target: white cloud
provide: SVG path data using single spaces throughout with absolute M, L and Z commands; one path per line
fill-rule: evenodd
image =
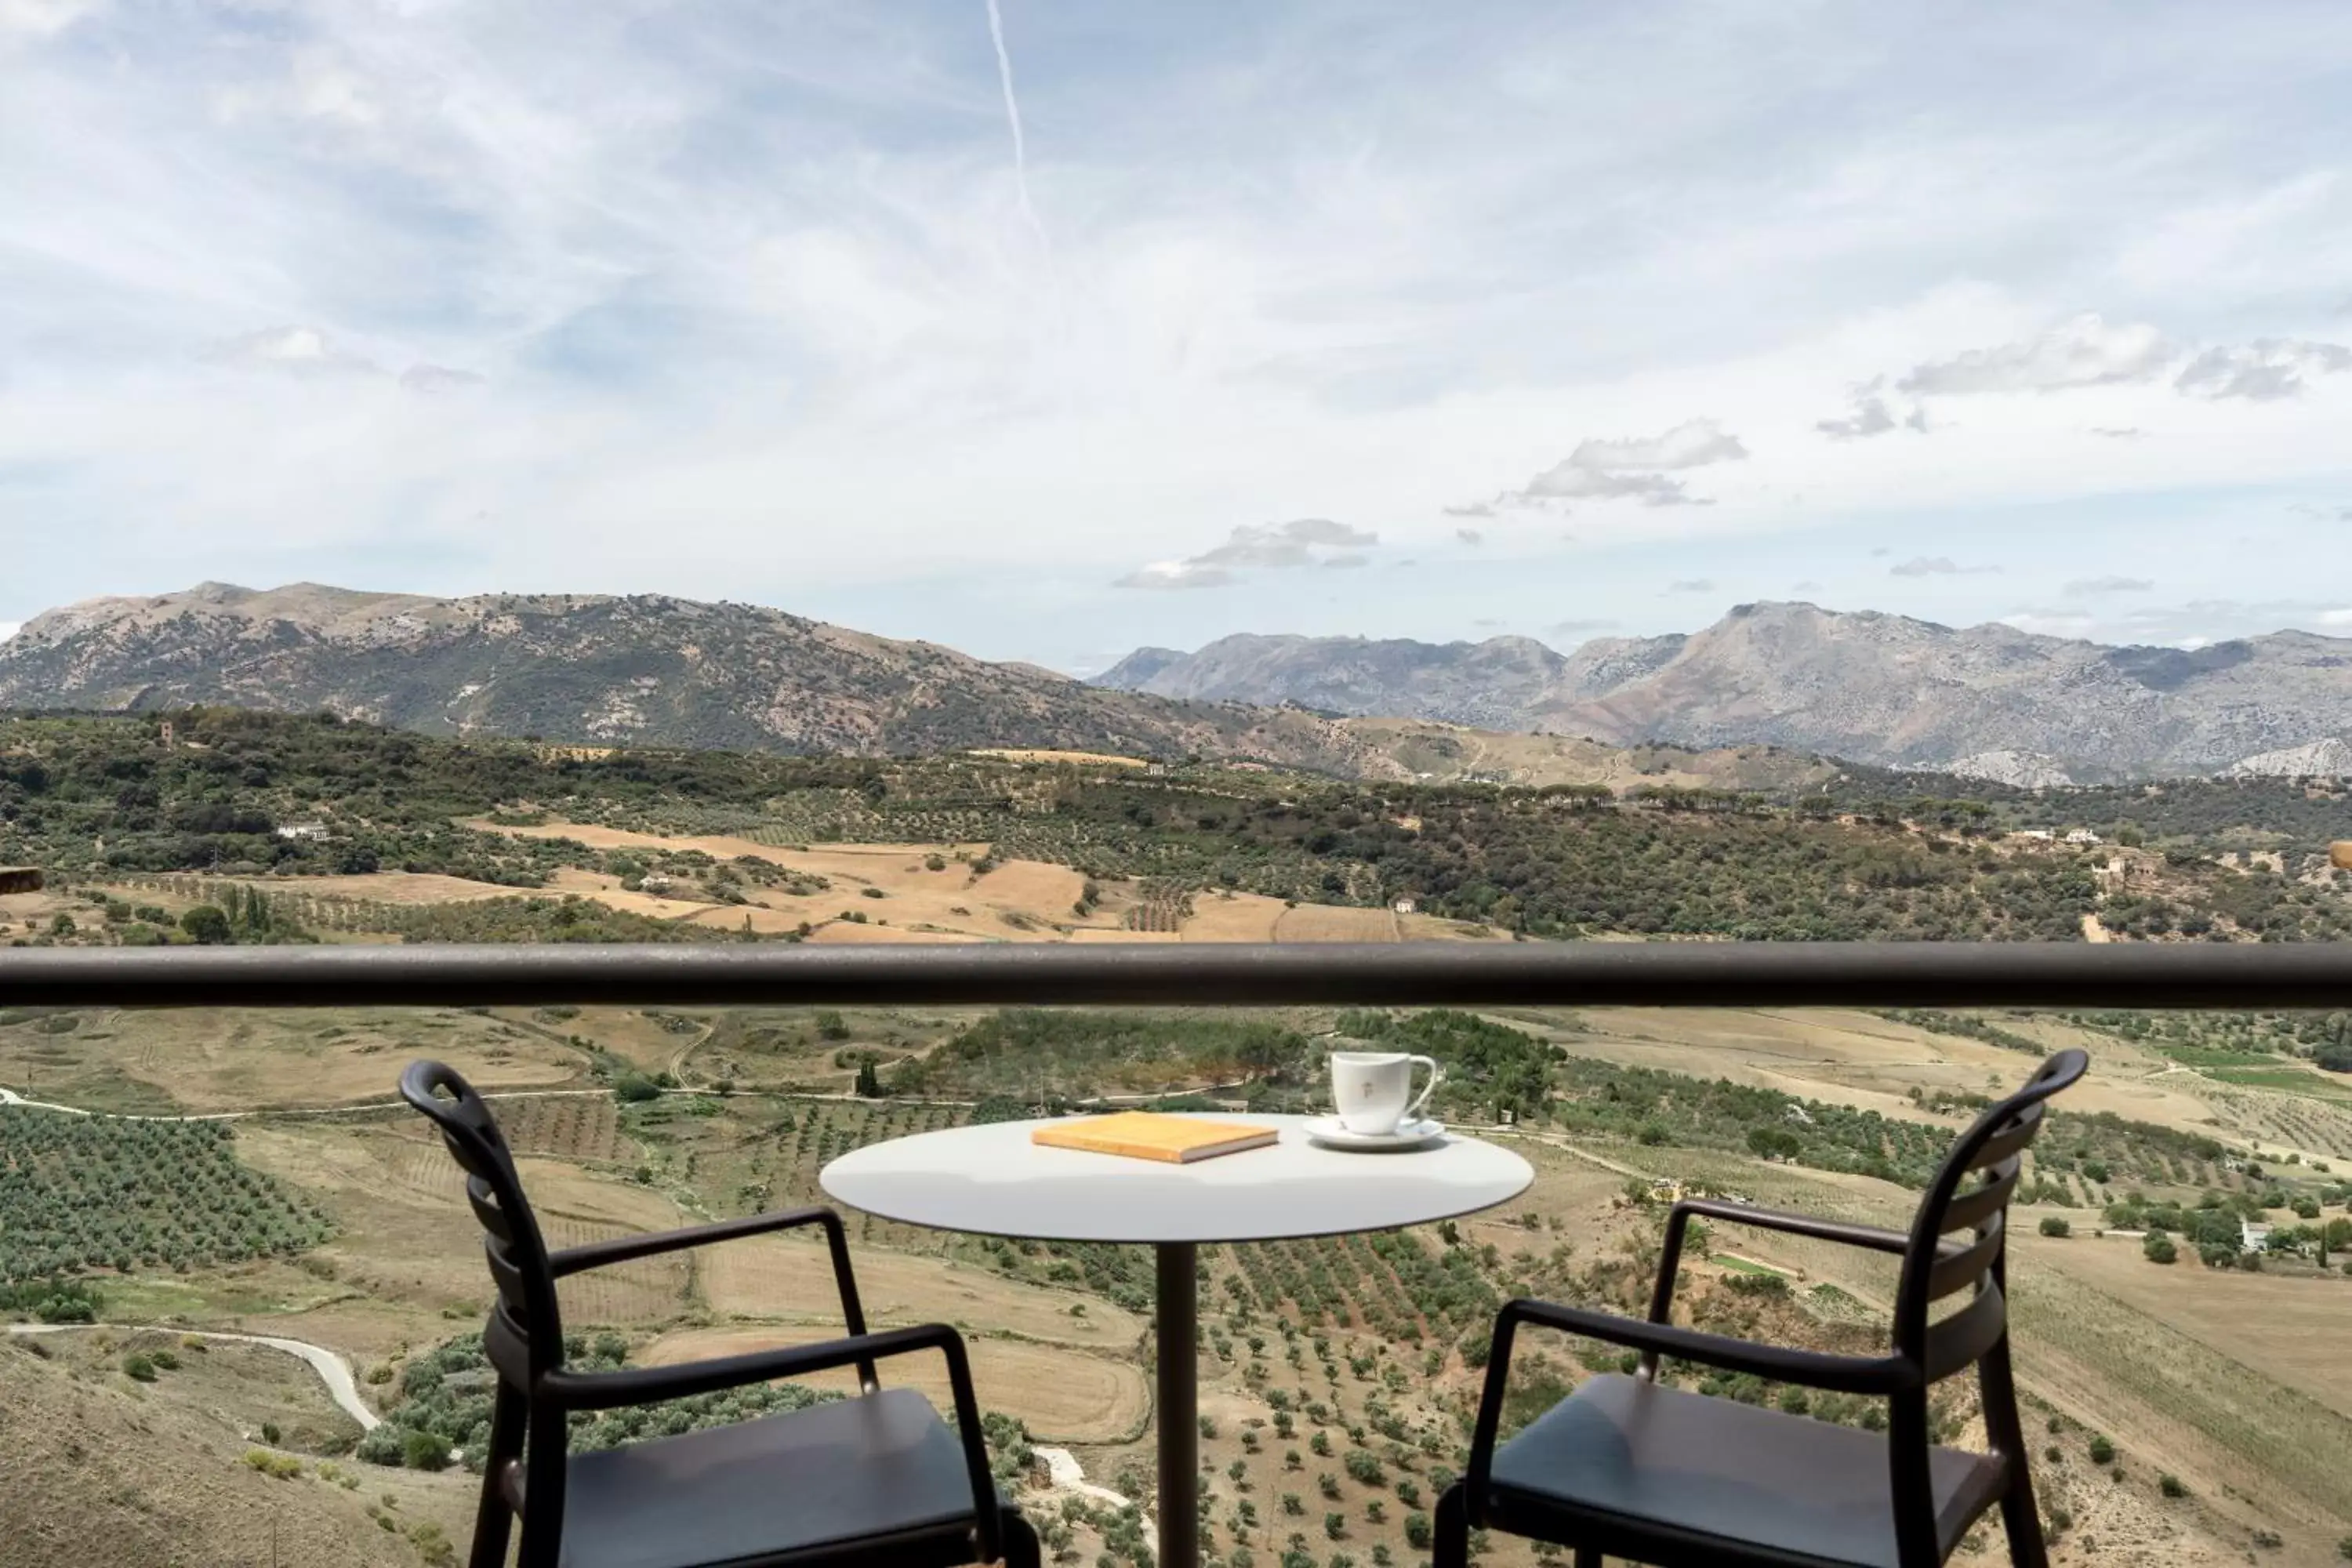
M 1864 439 L 1904 428 L 1924 434 L 1928 427 L 1925 405 L 1915 400 L 1900 416 L 1882 391 L 1883 376 L 1857 385 L 1850 395 L 1851 412 L 1843 417 L 1816 421 L 1813 429 L 1836 440 Z
M 467 391 L 484 384 L 486 378 L 477 373 L 437 365 L 420 363 L 410 367 L 400 376 L 400 384 L 404 390 L 425 395 L 443 395 Z
M 2069 581 L 2061 591 L 2068 596 L 2073 597 L 2148 592 L 2154 588 L 2152 580 L 2118 575 L 2109 575 Z
M 1960 566 L 1948 557 L 1921 557 L 1906 560 L 1890 568 L 1890 575 L 1901 577 L 1922 577 L 1933 575 L 1998 574 L 2002 569 L 1996 565 Z
M 1156 590 L 1204 589 L 1229 585 L 1237 580 L 1234 574 L 1220 567 L 1205 566 L 1188 561 L 1171 561 L 1150 563 L 1116 580 L 1112 585 L 1121 588 Z
M 1446 505 L 1441 509 L 1444 514 L 1450 517 L 1483 519 L 1496 517 L 1497 510 L 1492 503 L 1474 501 L 1456 505 Z
M 1378 534 L 1326 519 L 1307 518 L 1278 524 L 1236 526 L 1225 542 L 1188 559 L 1153 563 L 1116 580 L 1115 586 L 1137 588 L 1194 588 L 1222 586 L 1235 581 L 1235 569 L 1281 569 L 1313 565 L 1361 566 L 1368 561 L 1355 549 L 1378 543 Z M 1328 557 L 1318 552 L 1337 548 L 1349 552 Z
M 2036 337 L 1961 353 L 1951 360 L 1917 365 L 1895 383 L 1899 392 L 1945 395 L 2052 391 L 2147 381 L 2161 374 L 2178 352 L 2152 325 L 2130 324 L 2110 327 L 2096 314 L 2084 314 Z
M 1738 437 L 1722 429 L 1716 420 L 1701 418 L 1687 421 L 1654 437 L 1617 439 L 1588 438 L 1580 443 L 1567 460 L 1568 467 L 1596 472 L 1621 472 L 1630 470 L 1675 470 L 1745 459 L 1750 454 Z
M 1713 419 L 1689 419 L 1654 437 L 1586 438 L 1560 463 L 1534 476 L 1522 489 L 1497 499 L 1528 505 L 1564 500 L 1637 500 L 1651 507 L 1709 503 L 1688 496 L 1685 481 L 1666 477 L 1667 472 L 1746 459 L 1750 455 L 1744 444 Z
M 101 10 L 103 0 L 0 0 L 0 42 L 12 35 L 36 39 L 55 37 L 78 22 Z
M 1684 504 L 1689 501 L 1685 482 L 1658 474 L 1600 472 L 1565 461 L 1532 478 L 1521 490 L 1509 494 L 1512 500 L 1532 502 L 1557 500 L 1593 500 L 1636 499 L 1652 507 Z
M 1454 538 L 1464 545 L 1475 548 L 1482 544 L 1486 536 L 1478 531 L 1467 528 L 1459 528 L 1454 531 Z
M 346 352 L 332 342 L 326 332 L 316 327 L 293 325 L 257 331 L 215 343 L 204 352 L 204 360 L 215 364 L 302 376 L 327 374 L 381 374 L 379 367 L 364 357 Z
M 1709 579 L 1688 579 L 1675 581 L 1669 584 L 1666 592 L 1673 594 L 1691 594 L 1714 592 L 1717 584 Z
M 2183 394 L 2210 399 L 2234 398 L 2266 401 L 2294 396 L 2306 390 L 2307 378 L 2352 370 L 2352 348 L 2326 342 L 2265 339 L 2242 347 L 2211 348 L 2196 356 L 2181 373 L 2174 384 Z

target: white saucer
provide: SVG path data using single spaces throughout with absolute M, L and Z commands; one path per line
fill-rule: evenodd
M 1422 1119 L 1402 1123 L 1398 1129 L 1389 1134 L 1371 1134 L 1349 1131 L 1335 1114 L 1309 1119 L 1305 1128 L 1312 1141 L 1335 1148 L 1360 1151 L 1400 1151 L 1422 1148 L 1444 1137 L 1445 1126 L 1434 1120 Z

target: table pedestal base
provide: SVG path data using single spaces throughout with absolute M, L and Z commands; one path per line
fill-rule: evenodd
M 1198 1568 L 1198 1467 L 1197 1362 L 1198 1270 L 1195 1243 L 1161 1243 L 1156 1247 L 1158 1336 L 1157 1375 L 1159 1549 L 1158 1568 Z

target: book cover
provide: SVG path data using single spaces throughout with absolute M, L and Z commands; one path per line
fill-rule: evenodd
M 1279 1135 L 1277 1128 L 1203 1121 L 1194 1118 L 1141 1111 L 1127 1111 L 1061 1121 L 1034 1130 L 1032 1139 L 1036 1144 L 1164 1162 L 1184 1163 L 1276 1143 Z

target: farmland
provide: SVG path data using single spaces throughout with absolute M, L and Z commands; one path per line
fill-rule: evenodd
M 2179 832 L 2095 849 L 2030 841 L 2000 831 L 2039 809 L 2012 800 L 1901 796 L 1866 770 L 1804 797 L 1679 787 L 1664 773 L 1536 789 L 1342 781 L 1299 773 L 1057 753 L 979 753 L 895 760 L 550 749 L 512 742 L 435 741 L 360 726 L 218 709 L 160 718 L 0 720 L 0 858 L 48 866 L 58 887 L 100 900 L 0 907 L 37 921 L 26 940 L 58 939 L 53 915 L 75 913 L 74 941 L 152 942 L 189 937 L 182 921 L 233 886 L 270 899 L 274 918 L 243 932 L 258 940 L 1024 941 L 1186 935 L 1307 942 L 1470 935 L 2080 941 L 2088 922 L 2133 941 L 2332 940 L 2352 932 L 2352 904 L 2282 791 L 2172 785 L 2162 799 L 2254 814 L 2245 830 L 2278 842 L 2258 858 L 2219 846 L 2186 814 Z
M 2283 1253 L 2259 1272 L 2149 1263 L 2134 1239 L 2096 1235 L 2123 1198 L 2239 1206 L 2292 1226 L 2295 1200 L 2346 1212 L 2325 1106 L 2207 1077 L 2085 1020 L 2006 1016 L 1899 1021 L 1862 1014 L 1585 1011 L 1525 1015 L 665 1012 L 593 1008 L 530 1014 L 203 1016 L 192 1034 L 310 1062 L 316 1030 L 349 1029 L 354 1086 L 426 1048 L 468 1069 L 528 1066 L 539 1079 L 497 1102 L 551 1241 L 559 1245 L 819 1199 L 823 1164 L 866 1142 L 1105 1094 L 1180 1093 L 1220 1103 L 1314 1104 L 1321 1043 L 1336 1035 L 1428 1051 L 1449 1062 L 1448 1119 L 1481 1123 L 1508 1102 L 1538 1185 L 1505 1211 L 1426 1230 L 1208 1250 L 1202 1313 L 1209 1534 L 1218 1552 L 1369 1556 L 1411 1564 L 1433 1495 L 1458 1458 L 1494 1305 L 1523 1291 L 1622 1309 L 1637 1307 L 1668 1184 L 1898 1224 L 1916 1184 L 1980 1093 L 2021 1075 L 2033 1058 L 2004 1039 L 2089 1038 L 2102 1065 L 2040 1145 L 2019 1211 L 2018 1316 L 2028 1395 L 2053 1424 L 2043 1490 L 2070 1521 L 2058 1560 L 2102 1561 L 2126 1542 L 2154 1563 L 2196 1563 L 2274 1530 L 2297 1551 L 2332 1544 L 2352 1507 L 2324 1456 L 2352 1441 L 2352 1387 L 2323 1371 L 2315 1348 L 2352 1301 L 2352 1281 Z M 0 1110 L 1 1125 L 131 1129 L 233 1150 L 236 1170 L 319 1223 L 301 1247 L 75 1269 L 98 1291 L 99 1311 L 282 1333 L 342 1348 L 387 1415 L 432 1423 L 472 1418 L 413 1392 L 432 1377 L 406 1370 L 463 1341 L 487 1299 L 478 1247 L 446 1155 L 404 1110 L 278 1114 L 248 1079 L 263 1114 L 230 1123 L 140 1123 Z M 877 1324 L 946 1320 L 968 1334 L 983 1406 L 1074 1452 L 1093 1481 L 1149 1497 L 1150 1264 L 1137 1250 L 954 1237 L 852 1215 L 866 1310 Z M 639 1365 L 824 1337 L 840 1312 L 820 1245 L 807 1235 L 762 1238 L 583 1275 L 564 1289 L 569 1326 Z M 1892 1289 L 1882 1261 L 1765 1234 L 1722 1233 L 1685 1289 L 1698 1321 L 1830 1346 L 1866 1335 Z M 1133 1522 L 1070 1493 L 1033 1498 L 1081 1555 L 1132 1559 Z M 217 1052 L 162 1052 L 141 1068 L 151 1097 L 219 1101 Z M 1527 1389 L 1562 1389 L 1615 1353 L 1537 1338 L 1521 1353 Z M 137 1061 L 150 1043 L 124 1016 L 84 1015 L 84 1029 Z M 613 1092 L 623 1078 L 667 1071 L 686 1087 L 641 1100 Z M 2305 1123 L 2318 1147 L 2287 1165 L 2273 1129 Z M 881 1099 L 837 1098 L 858 1065 L 875 1064 Z M 2081 1457 L 2094 1435 L 2117 1446 L 2122 1481 Z M 1727 1397 L 1780 1399 L 1769 1386 L 1698 1379 Z M 1859 1401 L 1811 1404 L 1816 1418 L 1866 1421 Z M 936 1394 L 936 1372 L 910 1363 L 895 1375 Z M 310 1100 L 313 1085 L 283 1076 L 280 1103 Z M 2158 1455 L 2190 1496 L 2158 1495 Z M 2067 1217 L 2071 1237 L 2032 1235 L 2042 1215 Z M 1957 1389 L 1946 1418 L 1964 1430 L 1970 1412 Z

